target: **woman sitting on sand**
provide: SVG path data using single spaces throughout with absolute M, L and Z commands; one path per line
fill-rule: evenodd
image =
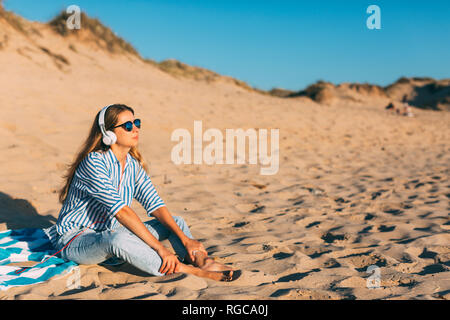
M 121 259 L 147 273 L 158 276 L 181 272 L 220 281 L 233 281 L 241 273 L 211 259 L 200 242 L 195 240 L 183 218 L 171 215 L 164 203 L 157 193 L 146 171 L 146 166 L 137 147 L 140 129 L 140 119 L 135 119 L 133 109 L 123 104 L 115 104 L 103 108 L 97 115 L 87 139 L 67 173 L 65 186 L 60 190 L 59 199 L 63 205 L 56 224 L 48 233 L 52 242 L 65 260 L 70 260 L 80 264 L 97 264 L 114 257 Z M 143 223 L 138 216 L 130 207 L 133 198 L 139 201 L 149 214 L 156 218 Z M 176 256 L 160 243 L 163 239 L 168 239 L 179 258 L 189 264 L 180 262 Z

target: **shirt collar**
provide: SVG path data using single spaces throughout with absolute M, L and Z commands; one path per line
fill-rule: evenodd
M 109 159 L 112 164 L 120 164 L 120 161 L 119 161 L 114 153 L 110 147 L 107 152 L 107 155 Z M 131 160 L 131 156 L 128 152 L 126 158 L 126 160 L 125 168 L 126 168 Z

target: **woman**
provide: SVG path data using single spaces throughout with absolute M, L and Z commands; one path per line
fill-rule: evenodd
M 127 262 L 141 270 L 154 275 L 160 276 L 178 272 L 191 274 L 220 281 L 233 281 L 241 273 L 214 261 L 208 254 L 201 243 L 194 239 L 186 223 L 181 217 L 172 216 L 156 191 L 146 171 L 146 165 L 137 147 L 139 139 L 140 119 L 135 119 L 133 109 L 123 104 L 115 104 L 103 108 L 97 115 L 86 141 L 65 176 L 66 182 L 59 195 L 59 200 L 63 204 L 56 224 L 48 234 L 54 245 L 61 253 L 62 258 L 81 264 L 96 264 L 115 257 Z M 143 223 L 130 206 L 133 198 L 140 202 L 146 210 L 148 215 L 157 218 Z M 188 264 L 182 262 L 159 241 L 168 239 L 179 258 Z

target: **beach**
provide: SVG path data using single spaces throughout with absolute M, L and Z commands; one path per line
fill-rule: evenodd
M 282 98 L 258 93 L 221 79 L 211 82 L 173 76 L 131 55 L 106 53 L 89 42 L 79 42 L 54 34 L 46 25 L 31 23 L 40 34 L 26 36 L 4 25 L 0 37 L 9 39 L 0 51 L 0 94 L 1 100 L 0 139 L 0 231 L 21 228 L 45 228 L 55 223 L 61 206 L 57 199 L 66 165 L 71 162 L 85 139 L 97 113 L 104 105 L 122 103 L 134 108 L 136 117 L 142 120 L 139 149 L 149 165 L 149 174 L 156 189 L 172 214 L 184 218 L 193 234 L 216 260 L 243 271 L 241 277 L 233 282 L 218 282 L 189 275 L 177 274 L 160 278 L 148 275 L 126 264 L 116 267 L 105 267 L 97 265 L 79 266 L 80 287 L 71 288 L 72 273 L 38 284 L 13 288 L 0 292 L 0 299 L 230 299 L 235 300 L 290 299 L 450 299 L 450 112 L 414 109 L 414 118 L 388 113 L 384 108 L 390 101 L 384 97 L 359 98 L 352 100 L 337 98 L 330 103 L 318 103 L 306 97 Z M 176 143 L 170 139 L 175 129 L 183 128 L 193 133 L 195 121 L 202 121 L 203 129 L 279 129 L 279 168 L 274 175 L 261 175 L 261 164 L 174 164 L 170 154 Z M 368 286 L 370 265 L 378 268 L 380 283 L 375 289 Z M 144 220 L 150 219 L 136 200 L 131 208 Z

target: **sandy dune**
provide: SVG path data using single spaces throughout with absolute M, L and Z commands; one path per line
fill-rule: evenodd
M 81 289 L 68 289 L 68 275 L 40 284 L 16 288 L 0 293 L 0 298 L 9 299 L 408 299 L 450 299 L 450 293 L 450 113 L 414 109 L 415 117 L 411 118 L 388 114 L 383 108 L 389 101 L 382 97 L 361 102 L 336 101 L 331 105 L 319 104 L 305 97 L 287 99 L 258 94 L 224 81 L 206 82 L 174 77 L 131 55 L 114 55 L 82 42 L 74 43 L 53 33 L 47 26 L 35 23 L 40 35 L 26 36 L 1 23 L 0 41 L 7 34 L 7 40 L 0 50 L 0 102 L 2 113 L 0 121 L 0 230 L 31 227 L 46 227 L 56 222 L 60 207 L 56 191 L 61 186 L 64 164 L 71 161 L 86 136 L 96 114 L 102 106 L 112 103 L 124 103 L 132 107 L 143 122 L 140 138 L 140 149 L 150 164 L 150 174 L 158 191 L 172 213 L 184 217 L 194 234 L 217 260 L 244 271 L 237 282 L 222 283 L 182 274 L 160 278 L 149 276 L 127 265 L 119 267 L 81 266 Z M 170 157 L 172 147 L 171 134 L 176 128 L 186 128 L 192 132 L 194 120 L 202 120 L 203 128 L 217 128 L 224 132 L 226 128 L 279 128 L 280 166 L 277 175 L 267 176 L 259 174 L 260 165 L 174 165 Z M 367 268 L 377 264 L 381 273 L 381 289 L 367 289 Z M 132 206 L 144 220 L 148 217 L 137 202 Z

